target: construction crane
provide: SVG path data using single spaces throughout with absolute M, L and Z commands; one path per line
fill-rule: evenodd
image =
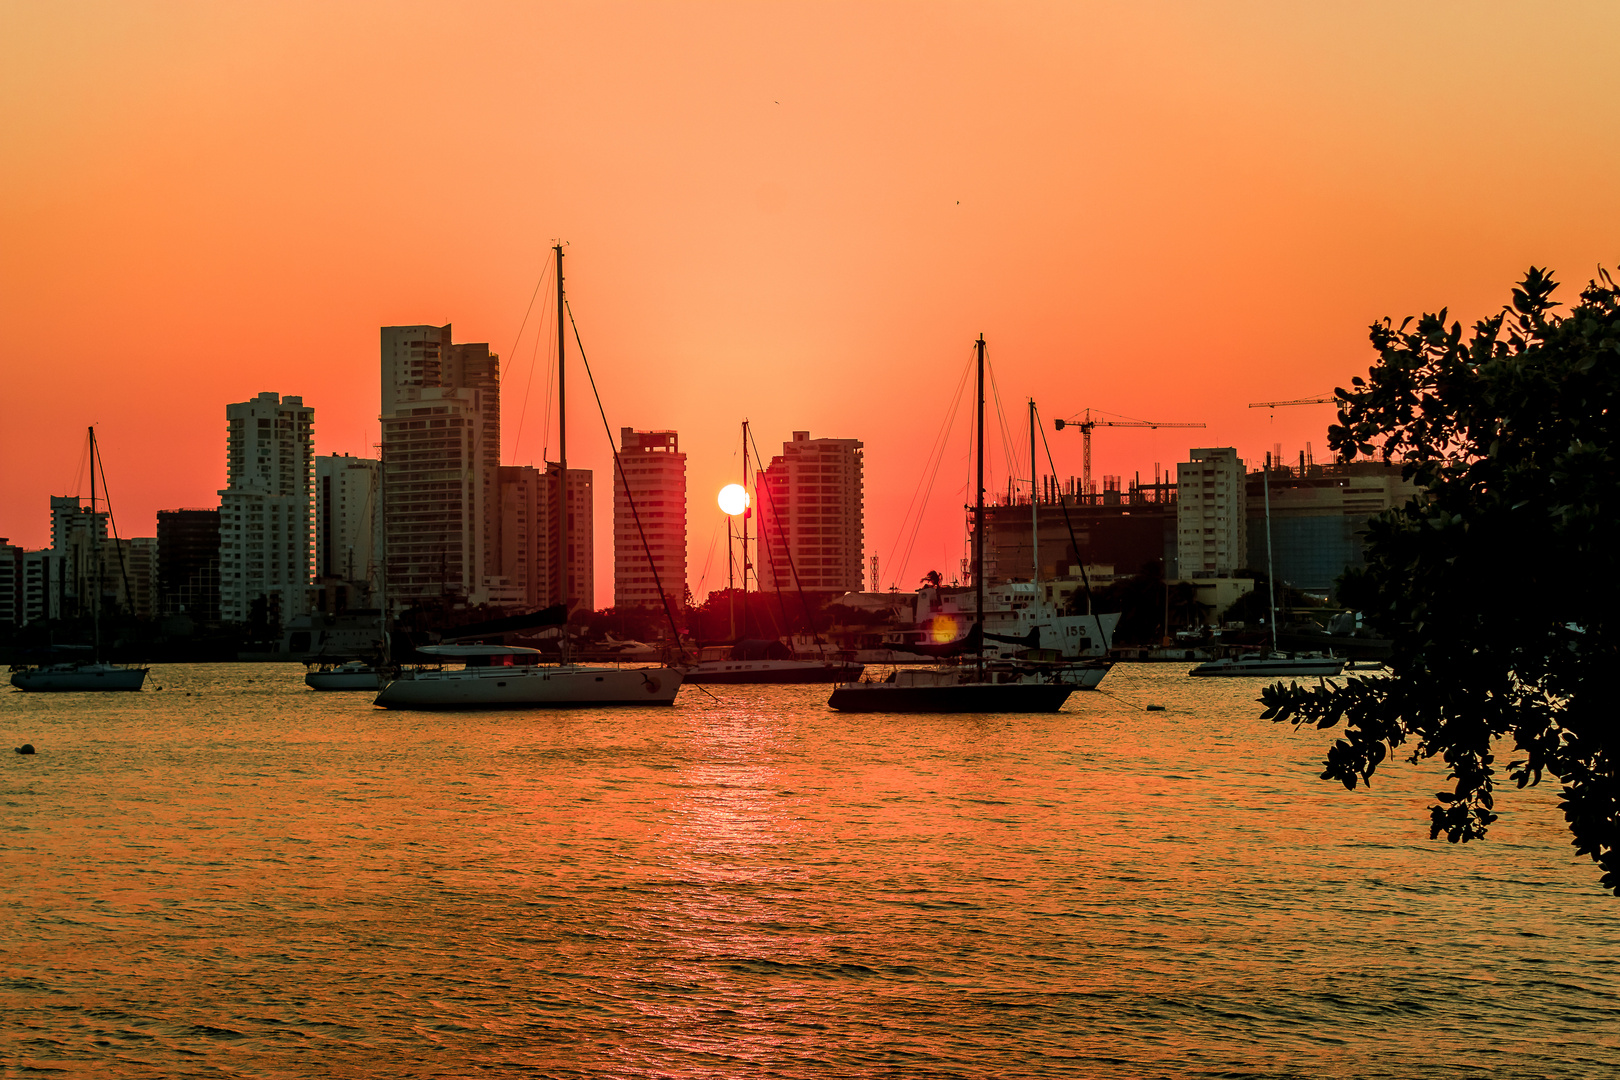
M 1273 408 L 1283 406 L 1308 405 L 1313 404 L 1331 403 L 1337 400 L 1336 396 L 1321 397 L 1250 403 L 1248 408 L 1257 408 L 1262 407 Z
M 1091 441 L 1093 428 L 1098 426 L 1156 428 L 1205 428 L 1205 423 L 1176 423 L 1140 421 L 1127 418 L 1107 419 L 1093 414 L 1093 410 L 1087 409 L 1076 417 L 1068 419 L 1054 419 L 1055 430 L 1062 430 L 1066 427 L 1078 427 L 1082 433 L 1083 451 L 1082 494 L 1092 493 L 1091 468 Z

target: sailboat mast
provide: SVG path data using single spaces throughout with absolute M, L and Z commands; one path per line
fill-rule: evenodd
M 555 246 L 557 293 L 559 461 L 557 510 L 558 516 L 558 542 L 559 600 L 565 606 L 560 655 L 564 663 L 568 660 L 569 633 L 567 620 L 569 579 L 568 567 L 569 547 L 569 513 L 567 485 L 565 374 L 565 358 L 566 322 L 563 272 L 562 268 L 563 250 L 560 242 Z
M 1038 549 L 1038 485 L 1036 451 L 1037 420 L 1035 403 L 1032 397 L 1029 401 L 1029 424 L 1031 476 L 1032 562 L 1032 582 L 1035 586 L 1036 602 L 1040 601 L 1040 565 Z
M 97 525 L 96 498 L 96 460 L 97 450 L 94 429 L 92 425 L 88 429 L 89 449 L 91 516 L 90 521 L 92 560 L 92 590 L 91 603 L 93 627 L 93 662 L 100 663 L 100 641 L 99 610 L 101 597 L 100 574 L 100 540 Z
M 983 663 L 984 605 L 984 576 L 983 572 L 984 550 L 984 442 L 985 402 L 984 379 L 985 343 L 982 333 L 976 343 L 977 369 L 976 468 L 974 533 L 975 537 L 973 574 L 975 585 L 975 613 L 979 631 L 979 643 L 976 653 L 978 669 L 982 672 Z
M 748 623 L 747 594 L 749 572 L 751 565 L 748 552 L 749 520 L 752 508 L 750 499 L 746 499 L 742 515 L 741 557 L 743 604 L 743 627 L 746 635 Z M 749 489 L 749 467 L 748 444 L 749 422 L 745 419 L 742 423 L 742 485 L 746 496 Z
M 1276 620 L 1275 588 L 1269 496 L 1269 472 L 1270 456 L 1268 452 L 1266 463 L 1263 469 L 1263 487 L 1266 527 L 1267 551 L 1268 598 L 1270 610 L 1270 623 L 1273 653 L 1278 651 L 1278 640 Z

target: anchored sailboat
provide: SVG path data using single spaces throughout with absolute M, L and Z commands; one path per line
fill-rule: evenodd
M 631 668 L 586 666 L 570 663 L 568 634 L 561 636 L 561 664 L 542 665 L 540 651 L 521 647 L 467 644 L 420 647 L 417 651 L 446 663 L 461 663 L 462 668 L 406 667 L 384 685 L 374 704 L 385 708 L 413 710 L 530 707 L 565 707 L 640 704 L 672 704 L 683 679 L 680 670 L 665 666 Z M 557 286 L 559 448 L 556 554 L 565 631 L 569 579 L 567 554 L 570 550 L 571 526 L 567 505 L 565 358 L 566 311 L 562 267 L 563 250 L 560 242 L 555 249 Z
M 1200 664 L 1188 672 L 1189 676 L 1212 677 L 1228 676 L 1336 676 L 1342 673 L 1344 661 L 1331 656 L 1313 655 L 1300 656 L 1279 651 L 1277 626 L 1269 494 L 1269 452 L 1267 464 L 1262 474 L 1266 524 L 1268 593 L 1271 652 L 1264 656 L 1223 657 Z
M 90 660 L 58 660 L 54 655 L 48 656 L 39 664 L 14 666 L 11 676 L 12 685 L 23 691 L 139 691 L 149 671 L 144 665 L 120 665 L 103 662 L 101 658 L 101 531 L 97 517 L 96 475 L 100 469 L 105 489 L 105 474 L 101 467 L 94 426 L 88 429 L 90 482 L 90 526 L 92 575 L 91 602 L 93 637 Z M 110 499 L 107 517 L 111 520 Z
M 845 682 L 859 678 L 864 669 L 861 664 L 835 657 L 801 658 L 779 640 L 738 640 L 734 624 L 732 628 L 733 644 L 700 648 L 695 660 L 681 665 L 686 682 L 726 684 L 824 684 Z M 750 479 L 749 458 L 749 426 L 746 420 L 742 423 L 742 454 L 744 490 L 742 541 L 742 586 L 744 635 L 747 630 L 748 572 L 753 565 L 748 558 L 748 515 L 752 508 L 746 503 L 746 488 Z M 756 552 L 764 540 L 765 552 L 769 554 L 768 539 L 756 536 Z M 731 531 L 728 525 L 728 568 L 730 564 Z M 792 571 L 796 589 L 798 581 L 796 566 Z
M 976 434 L 975 439 L 976 475 L 974 515 L 975 537 L 973 575 L 975 590 L 974 622 L 968 634 L 955 645 L 959 658 L 972 649 L 974 660 L 942 668 L 893 672 L 882 682 L 853 682 L 835 687 L 827 704 L 842 711 L 907 713 L 1057 712 L 1080 684 L 1064 680 L 1057 670 L 1040 671 L 1033 665 L 1000 661 L 987 664 L 984 655 L 985 590 L 984 571 L 984 433 L 985 411 L 984 361 L 985 342 L 982 334 L 976 342 L 977 378 Z

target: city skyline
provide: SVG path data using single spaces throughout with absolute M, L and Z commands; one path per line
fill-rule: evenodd
M 636 19 L 591 10 L 438 12 L 357 5 L 315 21 L 315 7 L 136 13 L 108 4 L 89 18 L 15 5 L 0 15 L 9 38 L 31 43 L 1 78 L 11 160 L 0 180 L 10 391 L 0 405 L 0 534 L 31 548 L 48 543 L 38 506 L 72 490 L 83 426 L 98 423 L 121 519 L 150 536 L 156 510 L 196 504 L 224 483 L 218 408 L 270 388 L 301 395 L 322 413 L 318 452 L 376 457 L 375 328 L 450 321 L 503 357 L 508 402 L 501 461 L 544 467 L 546 342 L 556 328 L 524 317 L 555 237 L 567 240 L 569 294 L 611 425 L 679 429 L 689 460 L 689 582 L 696 590 L 712 536 L 724 536 L 712 493 L 736 475 L 732 431 L 747 417 L 768 445 L 804 428 L 866 443 L 867 551 L 887 559 L 919 477 L 913 461 L 939 428 L 974 337 L 984 332 L 1005 407 L 1033 395 L 1047 420 L 1090 407 L 1150 420 L 1208 423 L 1195 441 L 1172 431 L 1099 430 L 1093 473 L 1126 475 L 1179 461 L 1189 445 L 1235 446 L 1244 459 L 1322 448 L 1330 405 L 1249 411 L 1248 402 L 1322 395 L 1367 368 L 1366 324 L 1450 304 L 1464 322 L 1495 311 L 1500 285 L 1533 263 L 1554 268 L 1566 302 L 1612 252 L 1605 182 L 1618 150 L 1602 108 L 1617 77 L 1602 60 L 1620 28 L 1615 11 L 1578 4 L 1529 23 L 1506 7 L 1322 10 L 1258 4 L 1228 10 L 1021 6 L 870 9 L 854 38 L 818 6 L 733 7 L 711 21 L 671 8 L 634 8 Z M 610 441 L 587 397 L 571 397 L 570 464 L 595 471 L 596 521 L 611 521 Z M 934 496 L 909 576 L 953 569 L 961 553 L 959 477 Z M 415 40 L 446 40 L 481 61 L 428 94 L 396 57 Z M 1540 151 L 1511 165 L 1489 156 L 1458 176 L 1452 156 L 1508 130 L 1537 130 Z M 1080 473 L 1078 436 L 1048 432 L 1060 474 Z M 595 553 L 597 595 L 610 592 L 611 531 L 600 528 Z M 452 154 L 423 135 L 441 126 L 457 131 Z M 502 149 L 494 167 L 466 168 L 481 147 Z M 555 38 L 574 46 L 539 60 Z

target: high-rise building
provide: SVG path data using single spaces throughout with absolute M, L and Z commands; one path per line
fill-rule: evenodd
M 1179 574 L 1183 578 L 1228 576 L 1247 564 L 1246 499 L 1244 469 L 1234 448 L 1193 448 L 1189 454 L 1191 460 L 1177 465 L 1177 549 Z
M 58 619 L 64 617 L 64 604 L 67 556 L 50 549 L 23 552 L 22 561 L 21 606 L 18 622 L 24 625 L 37 621 Z
M 196 622 L 211 623 L 219 621 L 220 585 L 220 511 L 216 509 L 175 509 L 157 511 L 158 610 L 161 615 L 187 615 Z
M 548 584 L 549 521 L 546 477 L 533 466 L 500 466 L 499 471 L 500 513 L 500 575 L 526 608 L 533 609 L 546 606 L 549 593 Z
M 500 422 L 498 357 L 490 353 L 486 344 L 451 344 L 451 326 L 382 327 L 382 498 L 386 555 L 387 603 L 393 611 L 425 600 L 485 602 L 499 584 L 499 478 Z
M 660 584 L 671 605 L 679 608 L 686 596 L 686 455 L 679 451 L 678 436 L 675 431 L 639 431 L 627 427 L 621 429 L 620 468 L 614 475 L 614 548 L 615 554 L 614 605 L 619 608 L 661 607 Z
M 313 529 L 313 408 L 305 407 L 300 397 L 264 392 L 250 401 L 227 405 L 227 487 L 220 490 L 220 617 L 227 622 L 248 622 L 256 602 L 263 600 L 270 622 L 282 622 L 306 612 L 310 578 Z
M 23 561 L 25 552 L 22 547 L 10 544 L 7 538 L 0 537 L 0 625 L 21 625 L 23 621 Z
M 561 603 L 560 581 L 554 556 L 558 546 L 557 463 L 548 463 L 544 472 L 531 466 L 502 466 L 499 470 L 500 511 L 499 518 L 499 576 L 492 579 L 492 598 L 501 589 L 509 590 L 510 602 L 533 609 Z M 593 471 L 569 468 L 568 494 L 572 519 L 568 587 L 571 609 L 594 608 L 594 580 Z
M 594 531 L 593 470 L 569 468 L 567 472 L 566 506 L 568 515 L 569 548 L 567 554 L 568 573 L 566 598 L 570 610 L 594 610 Z M 559 531 L 556 505 L 559 491 L 558 476 L 560 469 L 558 463 L 548 461 L 543 479 L 546 496 L 546 520 L 542 523 L 548 540 L 547 547 L 553 554 L 548 560 L 547 591 L 543 603 L 547 605 L 565 602 L 554 554 Z
M 105 557 L 109 545 L 108 514 L 101 503 L 93 512 L 87 501 L 77 496 L 50 496 L 51 551 L 61 558 L 52 584 L 56 592 L 54 599 L 60 617 L 70 618 L 88 615 L 92 609 L 92 600 L 98 568 L 94 554 L 98 548 L 103 552 L 102 566 L 106 566 Z M 100 580 L 104 594 L 116 586 L 104 575 Z
M 850 439 L 811 439 L 807 431 L 796 431 L 757 479 L 755 504 L 760 542 L 756 568 L 761 590 L 794 589 L 796 573 L 799 586 L 808 591 L 840 593 L 861 590 L 864 570 L 863 443 Z
M 1324 597 L 1333 593 L 1337 580 L 1347 569 L 1364 566 L 1367 522 L 1373 516 L 1402 505 L 1418 493 L 1418 485 L 1404 476 L 1401 462 L 1363 461 L 1319 465 L 1301 460 L 1297 468 L 1273 460 L 1267 473 L 1251 472 L 1247 478 L 1247 567 L 1265 571 L 1270 561 L 1275 581 Z M 1266 509 L 1269 500 L 1271 544 L 1268 551 Z
M 357 588 L 375 604 L 381 597 L 383 537 L 383 514 L 381 504 L 381 461 L 345 455 L 330 455 L 316 457 L 315 498 L 315 577 L 322 579 L 337 579 Z
M 108 596 L 115 601 L 120 610 L 141 619 L 151 619 L 157 615 L 158 584 L 158 558 L 156 537 L 134 537 L 130 538 L 116 538 L 102 550 L 102 574 Z

